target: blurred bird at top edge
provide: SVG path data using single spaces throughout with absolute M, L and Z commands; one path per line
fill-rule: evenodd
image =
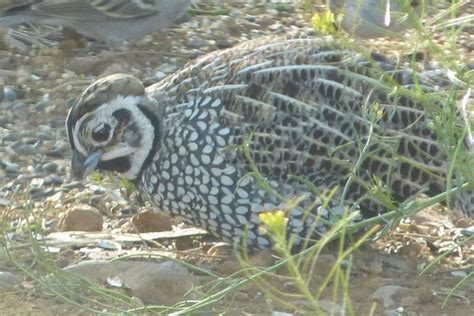
M 25 23 L 52 25 L 75 31 L 85 37 L 113 44 L 118 44 L 124 41 L 138 39 L 149 33 L 156 32 L 169 26 L 182 19 L 187 13 L 191 0 L 156 0 L 152 1 L 134 0 L 57 0 L 53 1 L 45 0 L 2 0 L 0 4 L 0 27 L 10 27 Z
M 337 23 L 349 34 L 361 38 L 371 38 L 385 36 L 393 36 L 398 35 L 403 31 L 410 28 L 416 27 L 420 17 L 424 11 L 429 0 L 332 0 L 328 0 L 331 11 L 338 15 L 342 14 L 342 20 Z

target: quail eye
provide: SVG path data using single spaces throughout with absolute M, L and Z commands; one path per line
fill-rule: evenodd
M 103 142 L 108 140 L 109 138 L 110 133 L 111 129 L 110 125 L 106 124 L 102 124 L 94 129 L 92 133 L 92 137 L 94 141 L 99 142 Z

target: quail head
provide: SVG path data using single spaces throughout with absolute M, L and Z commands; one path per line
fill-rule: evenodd
M 202 227 L 226 241 L 233 242 L 244 236 L 249 246 L 256 248 L 269 247 L 270 241 L 261 229 L 260 213 L 277 209 L 286 209 L 288 237 L 293 234 L 295 245 L 324 233 L 345 211 L 360 210 L 364 217 L 375 216 L 422 194 L 435 195 L 456 184 L 449 180 L 447 155 L 433 126 L 433 114 L 424 109 L 455 105 L 453 99 L 439 92 L 428 99 L 417 94 L 422 90 L 429 94 L 437 89 L 436 78 L 398 66 L 377 53 L 370 58 L 345 47 L 332 38 L 270 37 L 247 42 L 233 48 L 203 56 L 175 74 L 145 89 L 141 81 L 129 75 L 118 74 L 100 79 L 86 89 L 70 110 L 66 123 L 70 143 L 73 149 L 72 172 L 75 177 L 82 178 L 95 169 L 116 171 L 136 184 L 138 190 L 165 213 L 182 216 L 189 224 Z M 456 208 L 468 215 L 474 215 L 473 191 L 456 195 Z M 464 138 L 465 122 L 460 119 L 435 124 L 453 124 L 448 128 L 459 132 L 457 140 Z M 467 137 L 465 145 L 458 150 L 472 160 L 474 156 L 472 138 Z M 304 196 L 300 203 L 288 209 L 290 199 Z M 334 193 L 329 201 L 325 198 L 329 190 Z
M 111 43 L 119 43 L 125 40 L 137 39 L 149 33 L 155 32 L 167 27 L 181 18 L 186 14 L 191 0 L 53 0 L 24 0 L 22 1 L 4 1 L 1 5 L 4 13 L 0 17 L 0 26 L 11 26 L 26 23 L 36 23 L 60 26 L 68 28 L 86 37 Z
M 330 9 L 334 12 L 343 14 L 341 26 L 345 31 L 352 35 L 363 38 L 370 38 L 384 36 L 393 36 L 408 28 L 415 26 L 417 22 L 417 18 L 422 12 L 423 5 L 426 1 L 418 0 L 330 0 Z

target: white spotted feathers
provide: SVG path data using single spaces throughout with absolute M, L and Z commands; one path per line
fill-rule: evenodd
M 213 53 L 196 60 L 174 75 L 144 90 L 138 79 L 125 75 L 116 75 L 98 81 L 86 90 L 71 110 L 67 122 L 69 137 L 74 151 L 72 170 L 77 177 L 86 176 L 90 169 L 114 170 L 126 176 L 136 183 L 139 190 L 164 212 L 183 216 L 189 224 L 203 227 L 226 241 L 235 242 L 246 232 L 246 239 L 250 247 L 264 248 L 270 246 L 269 240 L 259 229 L 259 213 L 285 207 L 290 198 L 307 196 L 298 206 L 288 212 L 288 233 L 297 236 L 296 244 L 324 233 L 345 210 L 360 210 L 365 218 L 381 213 L 421 194 L 434 195 L 446 190 L 448 164 L 443 141 L 433 129 L 435 111 L 455 102 L 442 92 L 427 100 L 421 91 L 432 92 L 440 89 L 431 78 L 397 66 L 378 54 L 367 56 L 345 48 L 331 38 L 285 38 L 271 37 L 244 43 L 235 48 Z M 456 209 L 472 216 L 474 212 L 471 191 L 455 196 Z M 111 156 L 118 145 L 127 148 L 122 157 Z M 336 192 L 330 202 L 324 201 L 324 193 L 335 188 Z M 136 104 L 115 105 L 131 95 Z M 455 125 L 452 130 L 463 130 L 464 122 L 461 118 Z M 467 159 L 473 159 L 467 145 L 462 151 Z M 103 142 L 94 142 L 95 137 Z

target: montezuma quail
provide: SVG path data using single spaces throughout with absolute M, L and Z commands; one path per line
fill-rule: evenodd
M 462 184 L 463 178 L 456 182 L 447 180 L 448 156 L 445 151 L 451 144 L 439 141 L 437 131 L 454 130 L 454 144 L 463 143 L 456 152 L 471 160 L 474 149 L 472 137 L 461 115 L 449 122 L 436 119 L 436 113 L 455 107 L 454 90 L 440 94 L 428 73 L 415 74 L 409 69 L 399 68 L 381 55 L 374 54 L 368 59 L 355 51 L 345 48 L 332 38 L 284 38 L 272 37 L 247 42 L 234 48 L 210 54 L 191 63 L 176 74 L 145 89 L 139 80 L 129 75 L 112 75 L 97 81 L 87 88 L 70 110 L 67 120 L 68 135 L 73 150 L 72 171 L 74 176 L 82 178 L 95 169 L 116 171 L 136 184 L 139 190 L 164 212 L 183 216 L 189 224 L 203 227 L 220 238 L 233 242 L 246 231 L 250 247 L 261 248 L 269 246 L 269 240 L 259 232 L 259 212 L 284 207 L 290 198 L 306 195 L 307 199 L 288 213 L 288 231 L 299 236 L 298 243 L 307 236 L 318 238 L 347 207 L 351 210 L 360 209 L 364 217 L 374 216 L 420 194 L 434 195 L 446 190 L 448 184 Z M 453 198 L 456 209 L 472 216 L 474 212 L 473 193 L 464 191 Z M 326 204 L 321 197 L 333 188 L 337 188 L 330 202 Z M 469 164 L 464 172 L 474 172 Z

